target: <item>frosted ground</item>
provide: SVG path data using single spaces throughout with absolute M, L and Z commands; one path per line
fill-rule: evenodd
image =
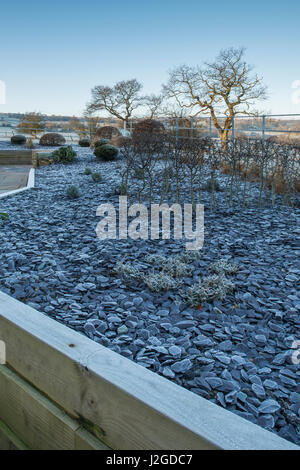
M 115 269 L 119 262 L 130 265 L 145 275 L 159 270 L 149 255 L 163 256 L 169 260 L 185 253 L 184 242 L 177 240 L 115 240 L 99 241 L 94 230 L 99 220 L 95 212 L 100 203 L 119 203 L 116 187 L 120 182 L 119 171 L 124 162 L 99 163 L 89 150 L 74 146 L 79 155 L 77 162 L 68 166 L 53 165 L 36 169 L 36 188 L 0 201 L 0 212 L 7 212 L 11 218 L 0 229 L 0 289 L 109 348 L 247 419 L 300 444 L 300 367 L 292 362 L 294 340 L 300 340 L 300 302 L 298 289 L 299 271 L 299 209 L 279 205 L 258 208 L 254 205 L 248 208 L 223 206 L 221 192 L 217 194 L 217 207 L 209 212 L 210 192 L 202 192 L 205 208 L 205 242 L 199 257 L 186 263 L 188 268 L 179 279 L 180 286 L 155 292 L 149 289 L 143 280 Z M 210 264 L 223 259 L 239 268 L 226 276 L 235 287 L 223 298 L 191 306 L 178 293 L 186 291 L 205 276 L 212 275 Z M 78 185 L 82 196 L 74 201 L 66 198 L 66 188 L 72 184 Z M 84 172 L 86 166 L 102 174 L 103 182 L 95 183 Z M 226 177 L 220 174 L 218 178 L 222 188 Z

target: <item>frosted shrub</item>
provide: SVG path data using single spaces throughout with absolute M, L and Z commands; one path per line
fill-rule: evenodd
M 200 258 L 202 253 L 201 251 L 186 251 L 180 255 L 176 255 L 176 257 L 174 257 L 180 261 L 180 262 L 189 264 Z
M 166 258 L 162 256 L 158 255 L 150 255 L 144 259 L 145 261 L 150 263 L 160 268 L 162 272 L 163 272 L 170 276 L 175 278 L 185 276 L 191 275 L 191 269 L 189 266 L 178 259 L 178 257 L 170 258 Z
M 91 174 L 91 175 L 93 182 L 101 182 L 102 180 L 102 175 L 99 173 L 95 172 Z
M 163 290 L 176 290 L 180 289 L 182 282 L 181 277 L 192 276 L 192 266 L 187 265 L 199 258 L 200 253 L 186 252 L 170 258 L 154 254 L 149 255 L 144 258 L 145 262 L 153 265 L 153 268 L 158 270 L 146 273 L 136 268 L 130 263 L 118 262 L 113 270 L 128 279 L 134 279 L 143 282 L 152 292 L 159 292 Z M 225 274 L 234 274 L 238 268 L 237 266 L 229 263 L 222 259 L 208 266 L 215 274 L 203 278 L 203 280 L 186 289 L 179 290 L 179 296 L 182 301 L 194 306 L 200 303 L 213 301 L 215 299 L 223 299 L 227 294 L 233 290 L 235 286 L 230 280 L 225 277 Z
M 203 280 L 189 288 L 188 288 L 187 292 L 182 295 L 185 301 L 190 305 L 194 306 L 202 302 L 207 302 L 212 301 L 215 299 L 224 299 L 226 295 L 234 289 L 234 284 L 228 279 L 221 275 L 211 275 L 213 276 L 204 277 Z
M 208 269 L 216 274 L 234 274 L 238 271 L 239 267 L 236 265 L 228 262 L 224 259 L 221 259 L 216 262 L 209 265 Z
M 150 290 L 154 292 L 158 292 L 162 290 L 166 290 L 177 289 L 180 285 L 180 281 L 174 279 L 167 274 L 163 272 L 159 272 L 161 273 L 151 273 L 143 276 L 143 281 Z
M 74 185 L 72 185 L 67 188 L 66 193 L 68 199 L 76 199 L 80 197 L 80 192 L 78 188 Z
M 140 280 L 143 278 L 143 273 L 132 265 L 133 264 L 129 263 L 118 262 L 113 270 L 117 273 L 121 273 L 124 277 L 129 278 Z

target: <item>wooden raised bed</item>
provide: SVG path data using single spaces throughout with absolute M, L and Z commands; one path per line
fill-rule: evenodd
M 6 364 L 0 366 L 0 448 L 63 449 L 110 449 L 123 450 L 146 449 L 188 450 L 199 449 L 299 449 L 298 447 L 270 432 L 218 406 L 117 354 L 22 303 L 0 292 L 0 339 L 6 344 Z

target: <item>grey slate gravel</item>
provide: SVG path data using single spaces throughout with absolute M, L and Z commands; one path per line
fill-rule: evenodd
M 127 261 L 141 264 L 145 254 L 159 254 L 169 257 L 185 251 L 181 240 L 117 241 L 99 241 L 95 235 L 95 228 L 99 220 L 95 212 L 101 202 L 118 203 L 118 197 L 113 194 L 113 188 L 120 182 L 117 168 L 123 162 L 99 163 L 89 149 L 76 148 L 80 155 L 76 164 L 43 167 L 36 170 L 36 188 L 18 195 L 1 200 L 1 211 L 10 213 L 10 220 L 0 228 L 0 289 L 101 344 L 240 415 L 300 445 L 300 367 L 292 363 L 293 342 L 300 339 L 299 256 L 299 209 L 282 206 L 268 207 L 224 207 L 217 199 L 223 195 L 216 194 L 216 209 L 205 213 L 205 241 L 200 260 L 193 263 L 195 279 L 208 274 L 207 265 L 223 257 L 239 265 L 240 269 L 233 279 L 237 288 L 223 300 L 202 304 L 200 310 L 175 303 L 176 292 L 152 293 L 139 282 L 128 282 L 111 271 L 117 261 L 125 257 Z M 79 186 L 83 195 L 78 200 L 70 201 L 65 198 L 66 187 L 72 184 Z M 103 183 L 95 186 L 83 172 L 87 166 L 103 175 Z M 208 208 L 210 195 L 203 191 L 203 202 Z M 192 279 L 186 278 L 186 287 Z M 22 212 L 18 209 L 22 200 Z

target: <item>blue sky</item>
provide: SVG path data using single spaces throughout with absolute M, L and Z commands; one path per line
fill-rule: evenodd
M 161 84 L 167 80 L 168 70 L 177 65 L 185 63 L 192 65 L 213 60 L 221 48 L 246 46 L 246 59 L 264 79 L 269 89 L 269 99 L 264 104 L 264 109 L 273 113 L 300 113 L 300 103 L 292 103 L 292 82 L 300 79 L 300 2 L 295 0 L 278 2 L 266 0 L 247 2 L 238 1 L 164 0 L 115 0 L 110 2 L 106 0 L 64 1 L 51 0 L 47 2 L 29 0 L 25 1 L 2 2 L 0 13 L 0 79 L 6 83 L 6 104 L 0 104 L 0 112 L 17 112 L 38 111 L 49 114 L 81 114 L 93 86 L 103 84 L 109 85 L 124 79 L 136 78 L 144 84 L 144 93 L 156 93 L 160 91 Z

